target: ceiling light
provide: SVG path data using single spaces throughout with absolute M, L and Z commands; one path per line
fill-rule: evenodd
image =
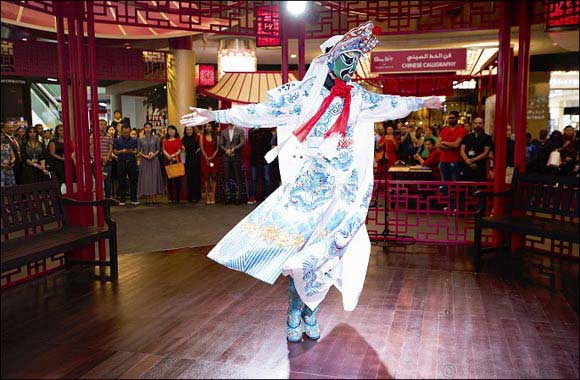
M 286 4 L 286 8 L 288 12 L 294 16 L 298 16 L 305 12 L 306 8 L 306 5 L 307 1 L 288 1 Z
M 28 40 L 25 36 L 24 38 L 23 36 L 22 41 L 27 41 Z
M 47 81 L 52 82 L 58 82 L 58 79 L 54 78 L 47 78 Z
M 292 54 L 291 53 L 290 58 L 295 58 L 298 56 L 296 54 Z

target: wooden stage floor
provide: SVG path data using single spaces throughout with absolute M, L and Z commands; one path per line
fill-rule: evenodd
M 473 276 L 471 262 L 465 248 L 414 246 L 374 248 L 364 290 L 355 312 L 343 312 L 339 294 L 334 288 L 321 306 L 320 318 L 322 337 L 319 342 L 288 344 L 285 339 L 286 279 L 281 277 L 273 287 L 218 265 L 204 257 L 210 247 L 120 256 L 120 279 L 117 285 L 87 281 L 86 274 L 72 270 L 2 292 L 1 378 L 287 378 L 407 378 L 411 377 L 464 378 L 578 378 L 579 317 L 561 295 L 515 281 L 500 279 L 499 274 L 483 274 L 479 280 Z

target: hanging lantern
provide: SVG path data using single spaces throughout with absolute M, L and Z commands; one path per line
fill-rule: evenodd
M 242 39 L 236 38 L 234 39 L 224 39 L 220 41 L 218 52 L 218 80 L 222 77 L 225 72 L 257 72 L 257 61 L 254 41 L 249 39 Z

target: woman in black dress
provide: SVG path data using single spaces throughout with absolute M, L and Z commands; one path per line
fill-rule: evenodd
M 24 164 L 24 168 L 22 178 L 23 183 L 26 184 L 41 182 L 50 179 L 50 175 L 46 166 L 47 154 L 45 147 L 40 141 L 39 137 L 35 128 L 33 127 L 27 127 L 25 137 L 21 151 Z
M 185 170 L 187 179 L 188 199 L 189 202 L 196 203 L 201 199 L 201 182 L 199 158 L 199 145 L 198 138 L 193 127 L 185 127 L 182 142 L 184 148 L 186 152 L 185 165 Z
M 50 167 L 50 171 L 55 174 L 60 184 L 65 183 L 64 146 L 63 126 L 64 125 L 60 124 L 55 127 L 53 138 L 50 141 L 48 145 L 48 149 L 50 157 L 49 163 Z

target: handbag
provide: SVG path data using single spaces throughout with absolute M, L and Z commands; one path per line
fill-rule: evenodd
M 561 163 L 561 156 L 560 151 L 556 150 L 555 150 L 550 153 L 549 158 L 547 162 L 547 166 L 559 167 Z
M 176 163 L 165 166 L 166 170 L 167 176 L 170 179 L 181 177 L 185 175 L 185 167 L 183 163 L 179 162 L 177 163 Z

